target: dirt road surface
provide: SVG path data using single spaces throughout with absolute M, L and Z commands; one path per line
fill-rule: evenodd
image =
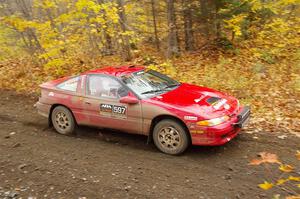
M 292 135 L 288 135 L 283 139 L 278 138 L 278 134 L 269 134 L 262 132 L 254 134 L 243 132 L 235 139 L 224 146 L 216 147 L 191 147 L 183 156 L 171 156 L 160 153 L 152 144 L 146 145 L 146 137 L 107 130 L 85 127 L 81 127 L 77 135 L 70 137 L 59 135 L 52 129 L 48 129 L 46 119 L 38 115 L 32 105 L 37 101 L 35 97 L 26 96 L 10 91 L 0 90 L 0 198 L 89 198 L 198 198 L 209 199 L 270 198 L 275 194 L 287 195 L 295 194 L 297 190 L 286 190 L 282 188 L 277 188 L 266 191 L 260 189 L 257 185 L 265 180 L 275 180 L 280 174 L 276 165 L 269 167 L 272 172 L 267 172 L 263 166 L 248 166 L 250 160 L 257 157 L 258 153 L 263 151 L 275 153 L 285 162 L 299 167 L 299 161 L 295 157 L 295 152 L 300 146 L 300 139 Z

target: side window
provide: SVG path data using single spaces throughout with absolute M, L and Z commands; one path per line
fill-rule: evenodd
M 112 78 L 98 75 L 89 75 L 88 77 L 88 81 L 87 94 L 92 96 L 99 97 L 118 98 L 122 97 L 127 95 L 128 93 L 127 89 L 122 86 L 118 81 Z
M 78 77 L 74 77 L 67 80 L 62 83 L 60 83 L 57 87 L 60 89 L 69 91 L 76 92 L 78 83 L 80 79 L 80 76 L 76 76 Z

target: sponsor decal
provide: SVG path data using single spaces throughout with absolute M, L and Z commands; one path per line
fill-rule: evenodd
M 225 103 L 226 105 L 227 100 L 225 99 L 223 99 L 219 101 L 218 102 L 213 104 L 213 108 L 217 110 L 221 108 L 220 107 L 224 105 Z
M 199 119 L 195 116 L 184 116 L 184 120 L 195 121 L 197 121 Z
M 136 73 L 136 75 L 140 75 L 146 73 L 144 71 L 140 71 Z
M 206 132 L 202 130 L 201 130 L 191 130 L 190 132 L 193 134 L 202 134 Z
M 107 112 L 111 113 L 112 111 L 112 109 L 113 105 L 107 104 L 100 104 L 100 111 L 103 112 Z
M 80 81 L 81 81 L 81 89 L 84 89 L 84 82 L 82 77 Z
M 49 92 L 48 96 L 54 96 L 54 93 L 53 92 Z
M 126 113 L 126 107 L 124 106 L 120 106 L 114 105 L 113 108 L 113 112 L 114 114 L 118 114 L 125 115 Z
M 226 104 L 224 104 L 224 108 L 227 110 L 229 110 L 230 109 L 230 105 Z
M 193 100 L 197 103 L 199 102 L 207 96 L 205 95 L 204 95 L 199 98 Z
M 114 105 L 108 104 L 100 104 L 100 114 L 105 116 L 109 116 L 125 118 L 127 117 L 127 107 L 125 106 Z

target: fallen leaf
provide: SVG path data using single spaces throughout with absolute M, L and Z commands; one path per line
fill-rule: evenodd
M 300 199 L 300 195 L 296 195 L 298 196 L 288 196 L 284 199 Z
M 278 160 L 278 156 L 275 154 L 264 152 L 263 152 L 259 153 L 259 154 L 261 158 L 259 159 L 255 159 L 251 160 L 249 164 L 252 165 L 259 165 L 263 163 L 275 163 L 280 164 L 282 163 Z
M 275 194 L 277 195 L 274 195 L 272 199 L 280 199 L 280 194 Z
M 300 183 L 300 177 L 291 176 L 290 175 L 288 179 L 294 181 L 299 181 Z
M 297 151 L 296 156 L 299 161 L 300 159 L 300 151 Z
M 294 167 L 290 165 L 285 164 L 281 164 L 283 165 L 280 165 L 279 169 L 284 172 L 292 172 L 294 169 Z
M 276 136 L 280 139 L 284 139 L 288 136 L 284 135 L 280 135 L 282 136 Z
M 276 185 L 281 185 L 290 180 L 288 179 L 278 179 Z
M 264 183 L 257 185 L 262 189 L 267 190 L 272 188 L 273 186 L 273 184 L 266 181 Z

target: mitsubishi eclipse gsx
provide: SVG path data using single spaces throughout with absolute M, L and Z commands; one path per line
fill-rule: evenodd
M 157 148 L 164 153 L 175 155 L 183 153 L 191 145 L 222 145 L 233 139 L 249 119 L 251 109 L 247 106 L 242 107 L 237 99 L 226 94 L 209 88 L 178 82 L 156 71 L 147 69 L 141 66 L 121 66 L 119 67 L 109 67 L 88 71 L 76 76 L 69 76 L 41 84 L 41 96 L 36 104 L 38 113 L 48 118 L 49 124 L 53 126 L 58 133 L 66 135 L 72 134 L 78 125 L 86 125 L 104 128 L 115 129 L 130 133 L 146 135 L 149 141 L 153 140 Z

